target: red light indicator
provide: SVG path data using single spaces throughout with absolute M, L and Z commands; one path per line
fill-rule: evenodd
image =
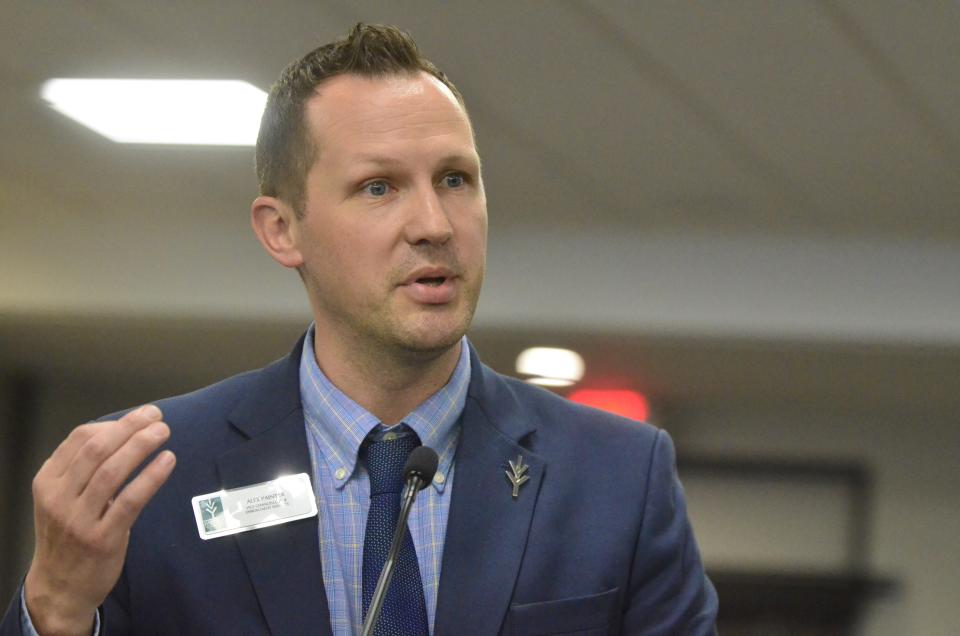
M 640 421 L 646 421 L 649 415 L 649 402 L 645 396 L 637 392 L 630 390 L 579 389 L 572 392 L 567 397 L 572 401 Z

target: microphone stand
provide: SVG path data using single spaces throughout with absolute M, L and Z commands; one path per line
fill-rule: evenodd
M 389 551 L 375 589 L 362 630 L 361 636 L 371 636 L 378 621 L 384 600 L 392 578 L 396 559 L 407 530 L 407 521 L 416 495 L 423 485 L 423 480 L 418 474 L 412 474 L 407 480 L 405 487 L 398 521 Z

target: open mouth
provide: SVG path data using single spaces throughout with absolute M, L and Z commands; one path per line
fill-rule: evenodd
M 444 268 L 423 268 L 419 271 L 413 273 L 401 287 L 406 295 L 416 303 L 439 306 L 446 305 L 455 300 L 458 288 L 458 278 L 455 273 Z

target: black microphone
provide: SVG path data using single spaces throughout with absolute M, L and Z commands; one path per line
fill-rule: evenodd
M 402 505 L 391 545 L 367 612 L 362 631 L 362 636 L 371 636 L 375 627 L 394 571 L 396 559 L 407 529 L 407 520 L 416 494 L 431 482 L 438 467 L 438 454 L 432 449 L 425 446 L 417 446 L 410 454 L 404 468 L 405 487 L 402 496 Z

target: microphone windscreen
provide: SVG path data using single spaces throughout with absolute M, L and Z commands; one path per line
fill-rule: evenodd
M 425 446 L 417 446 L 411 453 L 408 458 L 404 468 L 404 477 L 405 481 L 414 476 L 420 478 L 420 489 L 422 489 L 431 482 L 438 467 L 438 455 L 433 449 Z

